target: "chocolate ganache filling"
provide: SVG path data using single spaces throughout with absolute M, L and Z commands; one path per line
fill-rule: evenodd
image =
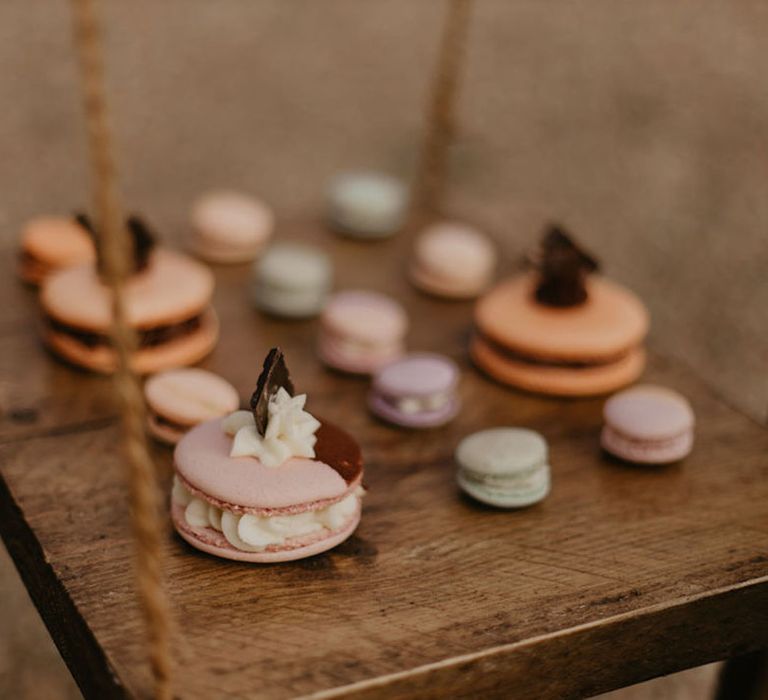
M 142 329 L 137 329 L 138 345 L 142 348 L 158 346 L 193 333 L 202 327 L 203 314 L 197 314 L 189 318 L 179 322 Z M 89 348 L 110 345 L 111 341 L 107 334 L 81 328 L 67 324 L 48 315 L 46 320 L 51 330 L 71 337 Z

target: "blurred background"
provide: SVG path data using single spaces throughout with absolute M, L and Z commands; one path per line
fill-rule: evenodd
M 684 360 L 730 403 L 763 424 L 768 418 L 768 110 L 768 4 L 759 0 L 582 0 L 476 0 L 459 109 L 461 130 L 454 148 L 447 210 L 484 227 L 500 241 L 507 261 L 515 260 L 533 245 L 546 222 L 560 220 L 603 260 L 605 270 L 638 291 L 652 308 L 654 348 Z M 127 204 L 145 213 L 170 242 L 182 238 L 191 200 L 210 187 L 230 186 L 262 196 L 284 220 L 320 216 L 327 183 L 341 170 L 365 167 L 410 176 L 420 140 L 425 94 L 439 34 L 443 3 L 436 0 L 227 0 L 214 3 L 207 0 L 105 0 L 110 90 Z M 2 254 L 14 255 L 19 225 L 39 213 L 66 213 L 87 204 L 87 164 L 67 2 L 4 0 L 0 5 L 0 225 Z M 0 632 L 0 697 L 78 697 L 4 550 L 0 556 L 0 593 L 5 617 Z M 620 697 L 700 698 L 717 670 L 710 667 L 629 691 Z

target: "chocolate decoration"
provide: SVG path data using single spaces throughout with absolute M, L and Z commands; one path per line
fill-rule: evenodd
M 535 294 L 536 300 L 541 304 L 562 308 L 575 306 L 584 303 L 587 298 L 585 282 L 587 275 L 599 269 L 597 260 L 581 249 L 565 231 L 557 225 L 553 225 L 544 236 L 542 243 L 542 255 L 539 264 L 540 279 Z
M 347 433 L 333 424 L 322 420 L 321 425 L 316 434 L 317 440 L 315 447 L 315 459 L 333 468 L 344 480 L 348 485 L 359 479 L 363 470 L 363 463 L 361 449 L 357 442 Z
M 253 413 L 258 433 L 264 437 L 268 421 L 268 404 L 272 396 L 282 387 L 290 394 L 294 395 L 294 390 L 284 358 L 282 350 L 278 347 L 273 347 L 265 358 L 262 371 L 257 381 L 257 386 L 251 397 L 250 406 Z
M 148 226 L 142 218 L 136 215 L 130 215 L 125 223 L 131 238 L 133 257 L 133 265 L 130 273 L 135 274 L 147 269 L 151 255 L 156 245 L 157 236 Z M 90 217 L 81 211 L 74 214 L 75 221 L 89 233 L 97 253 L 97 268 L 101 276 L 104 270 L 100 238 Z

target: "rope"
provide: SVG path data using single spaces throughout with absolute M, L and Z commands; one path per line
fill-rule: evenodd
M 154 695 L 161 700 L 171 700 L 170 612 L 162 581 L 160 533 L 162 529 L 159 511 L 159 491 L 145 433 L 145 407 L 139 380 L 130 368 L 131 351 L 136 347 L 136 334 L 127 322 L 125 302 L 122 292 L 132 254 L 132 248 L 124 225 L 107 111 L 101 29 L 96 13 L 96 0 L 72 0 L 75 44 L 78 56 L 88 136 L 94 207 L 103 263 L 104 280 L 111 290 L 113 319 L 111 334 L 117 357 L 115 385 L 123 420 L 123 431 L 133 534 L 135 539 L 138 594 L 149 637 L 149 658 L 154 681 Z
M 412 211 L 416 217 L 434 215 L 439 210 L 444 193 L 448 163 L 448 150 L 456 131 L 456 105 L 461 69 L 466 59 L 468 37 L 472 0 L 447 0 L 447 13 L 440 42 L 437 64 L 433 75 L 425 122 L 425 133 L 415 185 Z

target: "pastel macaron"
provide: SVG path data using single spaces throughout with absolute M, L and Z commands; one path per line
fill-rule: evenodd
M 453 222 L 444 221 L 431 225 L 420 234 L 415 243 L 409 268 L 409 278 L 416 287 L 432 295 L 453 299 L 469 299 L 477 296 L 487 288 L 492 280 L 497 258 L 495 247 L 488 237 L 470 226 Z
M 328 197 L 328 221 L 332 228 L 348 236 L 363 239 L 377 239 L 387 237 L 395 233 L 403 226 L 408 206 L 408 192 L 406 186 L 399 180 L 391 176 L 376 172 L 364 171 L 341 174 L 332 182 Z
M 333 268 L 329 256 L 320 249 L 309 244 L 289 243 L 282 243 L 271 246 L 259 260 L 254 263 L 251 287 L 251 296 L 254 304 L 261 310 L 277 317 L 294 318 L 308 318 L 318 314 L 325 304 L 333 283 Z
M 193 238 L 191 244 L 193 251 L 203 259 L 216 263 L 238 263 L 250 261 L 257 257 L 265 247 L 272 235 L 274 227 L 274 213 L 264 202 L 245 194 L 232 191 L 217 191 L 208 193 L 199 198 L 193 206 L 190 217 Z
M 213 275 L 206 266 L 183 254 L 166 249 L 159 249 L 152 253 L 147 268 L 131 276 L 125 284 L 124 295 L 129 324 L 137 331 L 138 345 L 131 358 L 132 368 L 141 375 L 196 363 L 211 352 L 218 339 L 219 328 L 218 319 L 211 305 L 214 283 Z M 42 287 L 40 299 L 46 325 L 44 340 L 53 352 L 72 364 L 98 372 L 107 373 L 113 372 L 118 362 L 109 337 L 112 318 L 112 311 L 109 290 L 100 277 L 96 265 L 88 264 L 64 269 L 48 277 Z
M 144 393 L 148 408 L 148 430 L 155 438 L 167 444 L 176 444 L 186 432 L 199 423 L 229 414 L 239 408 L 239 398 L 237 390 L 223 378 L 211 372 L 197 368 L 179 368 L 165 371 L 151 376 L 144 385 Z
M 330 299 L 322 312 L 318 343 L 318 352 L 323 362 L 333 368 L 353 374 L 371 374 L 403 355 L 408 322 L 406 312 L 396 300 L 377 292 L 362 290 L 346 290 L 336 294 Z
M 32 219 L 26 223 L 22 230 L 20 244 L 18 270 L 19 276 L 26 282 L 36 285 L 40 285 L 47 276 L 62 269 L 92 262 L 95 258 L 95 249 L 88 231 L 77 221 L 76 217 L 50 216 L 40 216 Z
M 625 461 L 641 464 L 666 464 L 681 460 L 691 452 L 694 439 L 694 413 L 687 399 L 676 391 L 660 386 L 646 384 L 633 387 L 615 394 L 605 403 L 603 411 L 604 425 L 601 435 L 601 444 L 606 451 Z
M 457 481 L 462 490 L 480 502 L 500 508 L 514 508 L 528 506 L 543 500 L 550 492 L 550 472 L 547 443 L 539 433 L 529 429 L 512 427 L 497 427 L 476 432 L 464 438 L 456 448 L 455 457 L 458 466 Z
M 457 392 L 459 373 L 457 365 L 449 358 L 435 353 L 410 353 L 378 370 L 375 375 L 368 399 L 370 410 L 385 421 L 407 428 L 429 428 L 444 425 L 455 417 L 461 407 Z

